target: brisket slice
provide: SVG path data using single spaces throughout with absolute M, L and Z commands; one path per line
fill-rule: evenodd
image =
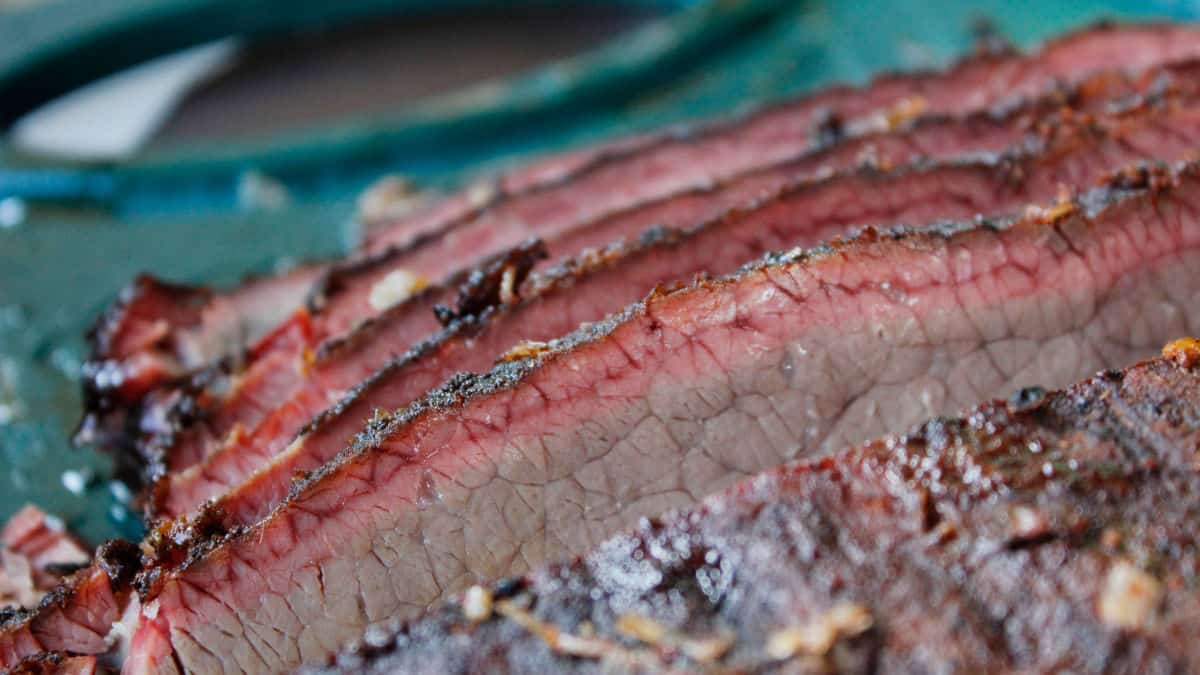
M 624 150 L 604 154 L 553 180 L 496 200 L 472 216 L 446 224 L 400 246 L 391 246 L 368 259 L 341 266 L 330 272 L 311 302 L 319 310 L 314 317 L 303 311 L 294 320 L 312 327 L 317 340 L 340 335 L 377 311 L 368 300 L 378 281 L 400 268 L 436 281 L 471 266 L 475 261 L 534 235 L 549 240 L 559 232 L 626 205 L 718 180 L 805 150 L 814 134 L 820 138 L 836 137 L 839 120 L 873 113 L 898 105 L 903 110 L 919 107 L 932 111 L 979 109 L 1008 97 L 1032 94 L 1062 79 L 1073 80 L 1104 67 L 1144 68 L 1198 55 L 1200 48 L 1194 28 L 1170 25 L 1118 27 L 1104 26 L 1082 31 L 1053 42 L 1036 55 L 1025 58 L 1006 52 L 975 56 L 944 72 L 885 76 L 863 88 L 837 87 L 767 108 L 737 120 L 700 127 L 689 132 L 664 133 L 655 142 L 631 143 Z M 130 461 L 144 460 L 134 452 Z
M 789 458 L 837 448 L 985 398 L 1039 383 L 1051 385 L 1150 353 L 1169 337 L 1200 330 L 1194 297 L 1200 289 L 1200 166 L 1186 165 L 1174 170 L 1145 168 L 1123 171 L 1104 187 L 1013 220 L 865 232 L 852 240 L 770 256 L 734 275 L 657 292 L 613 316 L 481 375 L 463 375 L 404 410 L 379 414 L 344 453 L 295 484 L 288 499 L 258 524 L 193 547 L 178 567 L 159 567 L 141 576 L 142 606 L 127 665 L 135 671 L 274 671 L 325 658 L 369 623 L 396 616 L 407 619 L 469 584 L 528 571 L 543 561 L 583 552 L 638 518 L 682 506 Z
M 1166 99 L 1161 105 L 1140 106 L 1116 116 L 1042 126 L 1042 134 L 1028 137 L 1022 153 L 928 164 L 886 172 L 862 169 L 811 181 L 801 177 L 769 187 L 774 194 L 690 230 L 618 246 L 598 256 L 587 256 L 564 271 L 531 281 L 526 303 L 457 322 L 413 353 L 393 361 L 310 426 L 305 434 L 293 442 L 294 432 L 329 402 L 329 390 L 309 386 L 274 412 L 255 434 L 239 438 L 194 467 L 165 476 L 154 493 L 159 515 L 189 514 L 207 500 L 240 486 L 218 504 L 230 526 L 251 524 L 267 514 L 286 494 L 294 473 L 315 470 L 336 454 L 377 408 L 401 409 L 460 370 L 488 370 L 495 358 L 522 340 L 544 341 L 566 334 L 584 321 L 597 321 L 641 297 L 658 283 L 689 279 L 699 273 L 725 274 L 768 251 L 811 245 L 842 233 L 853 223 L 924 222 L 939 218 L 969 218 L 978 213 L 1014 213 L 1032 202 L 1051 200 L 1062 184 L 1089 184 L 1127 163 L 1149 157 L 1167 157 L 1200 144 L 1200 108 L 1176 105 L 1176 99 Z M 350 350 L 349 358 L 332 359 L 319 376 L 348 389 L 364 378 L 363 357 L 374 356 L 373 363 L 380 366 L 397 345 L 382 331 L 366 350 Z M 267 466 L 268 460 L 287 446 L 287 453 Z
M 89 331 L 90 356 L 83 366 L 82 380 L 84 415 L 74 436 L 75 444 L 95 444 L 116 456 L 120 473 L 135 477 L 142 463 L 136 439 L 156 435 L 186 422 L 197 396 L 234 361 L 244 359 L 243 346 L 261 339 L 302 303 L 319 270 L 306 266 L 278 276 L 257 279 L 244 284 L 236 294 L 217 294 L 207 289 L 164 282 L 143 274 L 121 293 L 116 303 L 101 315 Z
M 314 673 L 695 672 L 989 672 L 1168 673 L 1200 670 L 1200 593 L 1195 582 L 1200 574 L 1200 482 L 1195 453 L 1200 441 L 1200 373 L 1180 364 L 1200 358 L 1198 351 L 1102 374 L 1062 392 L 1023 389 L 1011 401 L 986 404 L 960 418 L 932 420 L 909 431 L 826 459 L 775 468 L 689 510 L 642 523 L 635 531 L 609 539 L 581 560 L 550 566 L 439 608 L 415 624 L 372 629 L 360 645 Z
M 80 655 L 93 655 L 106 653 L 111 645 L 108 637 L 113 625 L 129 604 L 132 578 L 140 568 L 141 553 L 136 545 L 127 542 L 113 541 L 99 547 L 91 563 L 43 597 L 34 609 L 10 608 L 0 609 L 0 668 L 13 668 L 24 659 L 46 652 Z
M 10 605 L 33 607 L 48 592 L 58 585 L 65 576 L 88 564 L 90 555 L 84 545 L 66 532 L 61 521 L 51 518 L 35 506 L 27 505 L 9 518 L 0 531 L 0 606 Z

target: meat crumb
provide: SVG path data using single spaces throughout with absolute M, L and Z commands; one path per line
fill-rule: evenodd
M 1162 597 L 1162 585 L 1158 580 L 1128 561 L 1120 560 L 1112 566 L 1108 573 L 1101 591 L 1098 608 L 1100 617 L 1106 624 L 1116 628 L 1135 629 L 1144 627 L 1151 621 Z
M 398 174 L 390 174 L 382 177 L 366 188 L 359 198 L 357 204 L 359 219 L 368 224 L 381 224 L 388 221 L 400 218 L 413 212 L 418 205 L 423 202 L 425 196 L 409 178 Z
M 1058 203 L 1045 207 L 1038 205 L 1031 205 L 1026 209 L 1025 216 L 1039 224 L 1051 225 L 1074 213 L 1077 209 L 1076 203 L 1070 201 L 1059 201 Z
M 1049 523 L 1044 515 L 1032 507 L 1019 505 L 1012 508 L 1009 513 L 1010 525 L 1010 536 L 1017 541 L 1026 541 L 1038 539 L 1046 535 L 1050 529 Z
M 392 271 L 372 287 L 368 299 L 370 306 L 376 311 L 382 311 L 406 300 L 427 286 L 429 281 L 417 273 L 402 269 Z
M 735 638 L 733 634 L 726 631 L 710 636 L 696 638 L 682 635 L 670 630 L 655 620 L 636 614 L 624 614 L 618 618 L 615 627 L 619 633 L 656 647 L 663 647 L 675 650 L 697 663 L 711 663 L 720 659 L 733 645 Z
M 492 616 L 493 600 L 491 591 L 481 586 L 476 585 L 470 587 L 466 592 L 463 599 L 463 612 L 468 621 L 475 623 L 485 621 Z
M 888 131 L 893 131 L 924 113 L 928 107 L 927 100 L 919 96 L 903 98 L 885 113 Z
M 602 639 L 585 637 L 564 632 L 554 626 L 540 620 L 510 600 L 503 600 L 495 603 L 495 612 L 513 621 L 543 641 L 554 651 L 576 657 L 598 659 L 622 650 L 617 646 Z
M 822 656 L 828 653 L 839 640 L 859 635 L 870 629 L 874 623 L 870 610 L 862 605 L 851 603 L 843 603 L 835 606 L 810 622 L 805 624 L 779 630 L 769 636 L 766 645 L 766 651 L 769 657 L 778 660 L 785 660 L 797 656 Z
M 1117 549 L 1121 543 L 1121 535 L 1118 531 L 1111 528 L 1105 528 L 1101 534 L 1101 542 L 1104 547 L 1111 549 Z
M 667 631 L 660 623 L 644 616 L 633 614 L 625 614 L 619 617 L 615 625 L 616 630 L 620 633 L 654 646 L 662 644 Z
M 1200 363 L 1200 340 L 1189 337 L 1174 340 L 1162 348 L 1162 356 L 1172 361 L 1182 368 L 1191 368 Z
M 550 349 L 549 345 L 545 342 L 529 340 L 523 340 L 515 345 L 497 359 L 497 363 L 506 363 L 540 355 Z

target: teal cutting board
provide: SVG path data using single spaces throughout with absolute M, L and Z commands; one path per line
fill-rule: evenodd
M 941 65 L 970 47 L 978 20 L 987 19 L 1004 36 L 1027 46 L 1058 32 L 1104 17 L 1192 17 L 1200 8 L 1195 2 L 1088 2 L 911 0 L 774 2 L 679 0 L 629 3 L 656 8 L 663 17 L 595 53 L 396 114 L 233 145 L 159 152 L 114 165 L 70 164 L 22 155 L 0 144 L 0 208 L 27 207 L 24 220 L 0 227 L 0 518 L 33 501 L 63 517 L 69 526 L 94 541 L 117 535 L 137 536 L 139 526 L 126 507 L 127 491 L 108 480 L 108 461 L 92 451 L 70 449 L 67 439 L 79 415 L 78 375 L 86 326 L 136 272 L 147 271 L 174 280 L 226 285 L 251 272 L 266 272 L 287 261 L 336 255 L 354 244 L 354 195 L 374 176 L 397 171 L 429 185 L 446 186 L 528 155 L 719 112 L 837 81 L 862 81 L 881 69 Z M 207 0 L 50 0 L 25 9 L 0 10 L 0 111 L 8 121 L 28 107 L 95 76 L 160 53 L 232 33 L 252 37 L 382 12 L 415 11 L 435 3 L 358 0 L 344 3 Z M 293 197 L 289 205 L 277 210 L 239 210 L 235 187 L 248 170 L 279 180 Z M 164 40 L 128 40 L 141 34 L 171 36 Z M 453 7 L 487 4 L 486 0 L 458 0 Z

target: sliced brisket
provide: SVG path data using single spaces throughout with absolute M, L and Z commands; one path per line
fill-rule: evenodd
M 684 281 L 699 273 L 724 274 L 768 251 L 811 245 L 842 233 L 854 223 L 923 222 L 939 218 L 969 218 L 978 213 L 1014 213 L 1030 203 L 1051 200 L 1062 184 L 1091 184 L 1109 172 L 1138 159 L 1177 155 L 1186 148 L 1200 146 L 1200 110 L 1169 96 L 1153 104 L 1136 105 L 1114 116 L 1068 116 L 1066 121 L 1039 123 L 1041 133 L 1028 136 L 1020 151 L 995 157 L 931 163 L 890 171 L 868 168 L 810 181 L 806 172 L 771 172 L 733 181 L 731 193 L 751 182 L 760 200 L 688 230 L 616 247 L 600 255 L 587 255 L 563 272 L 534 280 L 519 294 L 529 299 L 518 307 L 504 307 L 456 323 L 411 354 L 394 360 L 313 424 L 293 443 L 294 434 L 340 391 L 351 389 L 390 357 L 414 344 L 414 321 L 400 322 L 318 362 L 299 393 L 274 411 L 255 433 L 238 437 L 194 467 L 168 475 L 158 483 L 153 497 L 158 515 L 183 515 L 263 470 L 218 504 L 230 526 L 255 523 L 283 498 L 296 472 L 315 470 L 341 450 L 376 408 L 400 409 L 460 370 L 487 371 L 495 358 L 522 340 L 544 341 L 566 334 L 583 322 L 596 321 L 632 302 L 661 282 Z M 627 234 L 620 222 L 599 228 L 617 236 Z M 289 451 L 268 467 L 267 462 L 286 447 Z M 714 195 L 714 207 L 725 205 Z M 960 127 L 979 130 L 983 124 Z
M 42 597 L 60 583 L 62 578 L 87 565 L 91 556 L 83 544 L 66 532 L 61 521 L 53 519 L 35 506 L 27 505 L 11 517 L 0 531 L 0 606 L 13 605 L 29 608 L 36 606 Z
M 1123 171 L 1104 187 L 1014 220 L 865 232 L 851 241 L 772 256 L 729 277 L 653 292 L 645 301 L 481 376 L 462 375 L 401 412 L 378 415 L 352 445 L 331 462 L 295 484 L 288 500 L 257 525 L 195 546 L 178 568 L 158 568 L 142 576 L 143 605 L 127 666 L 135 671 L 276 671 L 326 657 L 372 621 L 413 615 L 469 584 L 527 571 L 544 560 L 582 553 L 640 517 L 687 504 L 785 459 L 839 447 L 996 395 L 1039 384 L 1050 386 L 1151 353 L 1170 336 L 1200 331 L 1194 298 L 1200 287 L 1200 167 L 1188 164 L 1175 171 L 1148 168 Z M 1054 448 L 1046 448 L 1048 472 L 1071 470 L 1052 461 Z M 987 476 L 968 471 L 972 484 L 983 490 Z M 917 522 L 937 521 L 937 510 Z
M 315 341 L 337 336 L 379 311 L 369 300 L 379 281 L 398 270 L 436 280 L 533 235 L 546 238 L 618 208 L 681 190 L 698 187 L 804 151 L 815 131 L 820 138 L 836 137 L 839 121 L 890 109 L 904 111 L 917 107 L 939 112 L 982 108 L 1008 97 L 1032 94 L 1063 79 L 1075 80 L 1099 68 L 1120 67 L 1136 69 L 1200 55 L 1194 27 L 1167 25 L 1120 27 L 1096 27 L 1062 38 L 1028 59 L 1006 52 L 977 55 L 944 72 L 887 75 L 862 88 L 834 87 L 806 97 L 772 106 L 735 120 L 643 138 L 588 157 L 559 173 L 549 172 L 553 180 L 522 182 L 512 194 L 502 191 L 482 207 L 428 230 L 402 246 L 385 245 L 374 257 L 342 266 L 331 272 L 312 302 L 319 310 L 314 316 L 303 310 L 291 320 L 299 326 L 278 329 L 284 333 L 310 328 Z M 124 382 L 125 361 L 138 355 L 109 359 L 101 352 L 90 371 L 118 373 L 108 381 Z M 163 413 L 115 412 L 116 423 L 138 434 L 139 418 L 150 417 L 155 428 Z M 169 413 L 169 428 L 194 416 L 186 403 L 184 414 Z M 129 455 L 133 463 L 157 458 L 157 451 Z M 113 426 L 101 418 L 88 426 L 107 428 Z M 156 400 L 177 401 L 178 397 L 160 393 Z M 230 429 L 223 429 L 213 436 L 221 440 Z M 112 395 L 112 400 L 123 401 L 130 397 Z M 148 445 L 157 449 L 163 444 L 153 440 Z
M 84 414 L 74 438 L 77 444 L 97 444 L 117 456 L 120 471 L 133 478 L 140 472 L 144 450 L 136 446 L 140 438 L 155 439 L 188 422 L 208 383 L 234 364 L 217 362 L 244 359 L 243 346 L 260 340 L 300 305 L 320 270 L 307 266 L 279 276 L 251 280 L 233 294 L 217 294 L 206 289 L 168 283 L 143 274 L 122 292 L 116 304 L 102 315 L 88 333 L 92 353 L 82 370 Z
M 747 481 L 691 510 L 644 522 L 636 531 L 607 540 L 586 557 L 470 593 L 408 627 L 379 627 L 320 673 L 725 672 L 979 672 L 1174 673 L 1200 670 L 1200 589 L 1200 479 L 1194 454 L 1200 442 L 1200 373 L 1169 358 L 1103 374 L 1062 392 L 1026 390 L 1009 402 L 989 403 L 958 419 L 939 419 L 829 459 L 780 467 Z M 1174 352 L 1184 363 L 1200 356 Z
M 93 655 L 106 653 L 112 645 L 109 636 L 114 624 L 128 606 L 133 576 L 140 570 L 141 553 L 135 544 L 114 541 L 99 547 L 91 564 L 80 570 L 41 599 L 34 609 L 7 608 L 0 610 L 0 668 L 15 668 L 22 660 L 47 652 L 59 652 L 70 655 Z

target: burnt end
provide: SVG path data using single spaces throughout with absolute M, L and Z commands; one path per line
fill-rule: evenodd
M 142 552 L 137 544 L 124 540 L 112 540 L 102 545 L 96 552 L 95 557 L 96 562 L 107 576 L 114 592 L 125 588 L 142 569 Z
M 615 669 L 744 672 L 860 672 L 944 669 L 1030 672 L 1064 667 L 1086 672 L 1186 671 L 1200 663 L 1191 632 L 1200 624 L 1197 567 L 1196 517 L 1200 515 L 1200 477 L 1180 451 L 1192 452 L 1200 433 L 1200 374 L 1162 359 L 1134 366 L 1119 380 L 1102 377 L 1039 398 L 1042 404 L 1015 410 L 1005 403 L 988 404 L 963 418 L 936 420 L 899 436 L 823 460 L 781 467 L 707 500 L 695 509 L 644 522 L 635 532 L 609 539 L 588 556 L 455 599 L 416 622 L 378 626 L 318 672 L 604 672 Z M 932 507 L 941 521 L 927 528 L 921 513 Z M 1172 401 L 1173 410 L 1155 409 L 1160 401 Z M 1123 586 L 1129 576 L 1139 585 L 1135 591 Z
M 518 289 L 538 262 L 548 257 L 548 251 L 544 242 L 539 239 L 530 239 L 515 247 L 490 258 L 469 272 L 458 288 L 457 297 L 453 309 L 442 306 L 434 308 L 439 320 L 444 326 L 468 316 L 477 316 L 491 307 L 513 304 L 519 300 Z

